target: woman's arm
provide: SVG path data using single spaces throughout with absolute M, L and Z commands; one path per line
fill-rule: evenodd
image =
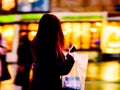
M 61 62 L 59 67 L 60 71 L 60 75 L 65 75 L 69 73 L 72 68 L 74 64 L 74 58 L 69 54 L 67 54 L 66 57 L 66 59 Z

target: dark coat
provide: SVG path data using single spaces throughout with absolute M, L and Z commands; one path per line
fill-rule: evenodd
M 18 65 L 27 66 L 25 67 L 30 66 L 31 66 L 32 62 L 32 58 L 31 49 L 31 43 L 32 42 L 28 41 L 24 43 L 19 46 L 17 51 L 18 59 Z
M 19 46 L 17 51 L 18 57 L 18 67 L 23 66 L 24 66 L 24 71 L 22 72 L 21 73 L 18 69 L 17 72 L 16 77 L 14 83 L 14 84 L 23 86 L 28 85 L 29 85 L 29 76 L 32 63 L 31 47 L 31 42 L 25 42 L 25 43 Z
M 60 55 L 57 56 L 59 56 L 57 60 L 50 55 L 43 58 L 46 58 L 43 60 L 38 60 L 41 62 L 34 63 L 33 75 L 33 79 L 32 86 L 30 90 L 60 90 L 62 89 L 61 80 L 60 76 L 63 75 L 68 74 L 70 71 L 74 63 L 74 60 L 72 56 L 68 55 L 67 54 L 67 59 L 65 60 L 64 61 Z
M 2 81 L 10 79 L 11 77 L 10 73 L 8 69 L 6 59 L 6 55 L 0 55 L 0 57 L 2 68 L 2 76 L 0 77 L 0 81 Z

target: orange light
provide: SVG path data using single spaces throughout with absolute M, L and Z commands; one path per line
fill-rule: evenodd
M 34 23 L 32 23 L 28 25 L 28 30 L 38 30 L 38 24 Z
M 21 29 L 23 30 L 27 30 L 28 28 L 28 26 L 26 25 L 21 25 Z
M 0 34 L 2 31 L 2 26 L 0 26 Z
M 2 10 L 9 11 L 15 7 L 15 0 L 2 0 Z

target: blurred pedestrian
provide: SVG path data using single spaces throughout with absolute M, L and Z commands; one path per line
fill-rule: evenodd
M 30 90 L 61 90 L 62 88 L 60 75 L 65 75 L 69 73 L 74 63 L 74 61 L 73 57 L 69 54 L 66 55 L 66 58 L 64 54 L 63 55 L 64 45 L 64 37 L 61 26 L 61 22 L 60 21 L 55 15 L 51 14 L 44 14 L 40 20 L 39 23 L 39 28 L 37 33 L 35 37 L 32 42 L 32 53 L 34 60 L 34 62 L 33 67 L 34 65 L 33 72 L 33 78 L 32 85 Z
M 18 66 L 16 77 L 14 83 L 14 84 L 22 86 L 22 90 L 29 90 L 30 81 L 29 78 L 31 67 L 33 59 L 32 61 L 31 50 L 31 48 L 30 50 L 31 46 L 31 42 L 28 38 L 28 35 L 27 34 L 23 36 L 20 40 L 20 44 L 17 51 L 18 59 L 18 64 L 17 62 Z
M 7 53 L 6 45 L 6 41 L 1 32 L 0 34 L 0 81 L 2 81 L 7 80 L 11 78 L 7 65 L 8 65 L 6 61 L 6 51 Z

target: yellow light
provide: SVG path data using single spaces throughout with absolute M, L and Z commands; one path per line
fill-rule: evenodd
M 115 43 L 109 42 L 108 46 L 109 44 L 109 47 L 111 47 L 115 48 L 120 47 L 120 42 L 117 43 L 113 42 Z
M 119 53 L 120 53 L 120 49 L 116 48 L 107 48 L 106 51 L 108 53 L 114 54 Z
M 93 32 L 97 32 L 97 29 L 95 28 L 91 28 L 90 31 Z
M 96 26 L 102 26 L 102 23 L 100 22 L 96 22 Z
M 32 31 L 28 33 L 28 37 L 30 41 L 32 41 L 37 32 L 33 31 Z
M 38 0 L 27 0 L 32 3 Z
M 63 30 L 68 32 L 69 34 L 72 30 L 70 29 L 72 29 L 71 25 L 73 24 L 69 23 L 64 23 L 63 22 L 62 27 Z
M 2 34 L 6 37 L 11 36 L 13 36 L 13 31 L 14 29 L 12 25 L 4 25 L 3 28 L 4 33 Z
M 67 35 L 67 31 L 63 31 L 63 34 L 66 35 Z
M 117 28 L 113 26 L 109 26 L 108 25 L 107 30 L 111 32 L 115 32 Z
M 108 48 L 105 50 L 109 53 L 112 53 L 113 51 L 113 49 L 112 48 Z
M 7 35 L 12 36 L 13 36 L 13 32 L 12 29 L 8 29 L 4 34 L 5 36 L 9 36 Z
M 30 32 L 32 36 L 35 36 L 37 32 L 33 31 L 31 32 Z
M 98 77 L 99 78 L 97 75 L 99 67 L 98 69 L 98 66 L 97 66 L 93 64 L 89 64 L 88 68 L 87 69 L 87 77 L 96 78 Z

